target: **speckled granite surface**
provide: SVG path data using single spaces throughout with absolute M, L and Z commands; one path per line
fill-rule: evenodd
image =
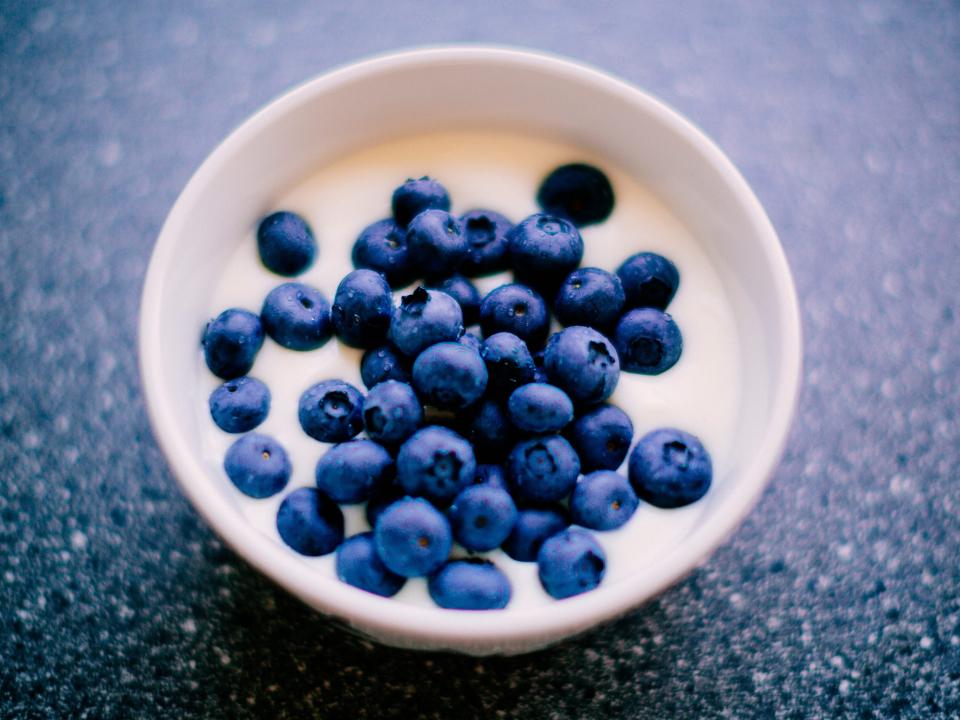
M 470 8 L 436 2 L 326 3 L 6 3 L 0 3 L 0 716 L 6 717 L 534 718 L 957 717 L 960 713 L 960 402 L 960 7 L 953 3 L 638 3 L 489 2 Z M 337 630 L 250 570 L 217 542 L 179 493 L 150 434 L 140 395 L 134 346 L 139 291 L 154 238 L 178 191 L 218 140 L 259 105 L 308 76 L 367 53 L 426 42 L 463 40 L 523 44 L 575 56 L 621 75 L 669 101 L 712 135 L 744 171 L 778 227 L 797 280 L 806 332 L 805 390 L 787 456 L 756 512 L 704 567 L 640 611 L 571 643 L 527 657 L 477 660 L 376 649 Z

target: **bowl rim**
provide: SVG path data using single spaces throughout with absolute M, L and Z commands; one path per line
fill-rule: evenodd
M 220 538 L 248 563 L 310 605 L 368 634 L 387 637 L 409 646 L 511 648 L 527 645 L 537 647 L 587 629 L 631 610 L 686 576 L 734 531 L 758 501 L 784 451 L 799 397 L 802 357 L 800 314 L 794 283 L 779 239 L 761 204 L 735 166 L 701 130 L 669 106 L 627 82 L 581 62 L 538 51 L 502 46 L 460 44 L 420 47 L 381 54 L 333 69 L 306 81 L 269 102 L 230 133 L 203 161 L 178 197 L 164 223 L 151 256 L 141 298 L 139 332 L 140 372 L 149 419 L 156 439 L 183 493 Z M 703 527 L 670 551 L 671 561 L 585 594 L 544 606 L 525 608 L 504 616 L 494 613 L 471 613 L 465 623 L 463 611 L 410 605 L 367 593 L 331 579 L 320 581 L 282 547 L 263 540 L 210 482 L 190 482 L 207 474 L 179 431 L 172 405 L 155 379 L 161 376 L 163 352 L 159 326 L 166 277 L 175 260 L 176 232 L 193 199 L 235 152 L 269 124 L 333 89 L 388 71 L 450 61 L 462 64 L 518 65 L 594 86 L 598 90 L 617 96 L 678 134 L 721 176 L 751 219 L 778 292 L 778 320 L 782 336 L 782 360 L 774 387 L 773 410 L 767 422 L 770 441 L 764 444 L 740 474 L 741 491 L 730 496 Z

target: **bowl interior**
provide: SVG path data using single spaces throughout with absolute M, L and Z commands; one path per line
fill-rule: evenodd
M 568 62 L 521 52 L 467 48 L 422 51 L 368 61 L 322 77 L 284 96 L 242 125 L 205 162 L 179 198 L 161 233 L 148 275 L 141 317 L 141 358 L 145 390 L 155 432 L 186 494 L 222 537 L 253 564 L 315 606 L 386 642 L 415 647 L 444 647 L 476 652 L 508 652 L 530 649 L 571 634 L 638 604 L 690 569 L 735 526 L 754 503 L 781 453 L 795 400 L 799 374 L 799 330 L 793 285 L 776 236 L 753 194 L 723 155 L 691 125 L 651 98 L 607 76 Z M 678 547 L 642 577 L 541 609 L 524 622 L 505 625 L 488 616 L 473 617 L 468 627 L 449 612 L 405 606 L 354 591 L 307 583 L 285 551 L 252 538 L 223 478 L 213 476 L 201 462 L 196 397 L 183 389 L 197 387 L 198 313 L 208 306 L 217 273 L 277 198 L 317 169 L 342 155 L 399 136 L 465 128 L 500 129 L 556 138 L 613 161 L 661 199 L 699 240 L 721 278 L 736 317 L 743 383 L 738 429 L 724 481 L 704 499 L 703 523 Z

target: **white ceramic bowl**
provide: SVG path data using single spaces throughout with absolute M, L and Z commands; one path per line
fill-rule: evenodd
M 147 275 L 141 307 L 140 354 L 143 384 L 154 432 L 185 494 L 215 531 L 249 563 L 313 607 L 368 636 L 391 645 L 423 649 L 450 649 L 477 654 L 522 652 L 540 648 L 626 612 L 669 586 L 703 560 L 738 524 L 756 502 L 781 455 L 795 408 L 800 376 L 801 340 L 795 289 L 778 238 L 757 199 L 733 165 L 710 140 L 680 115 L 636 88 L 593 69 L 550 56 L 502 48 L 450 47 L 418 50 L 374 58 L 322 75 L 275 100 L 239 127 L 206 159 L 179 197 L 160 234 Z M 474 127 L 520 131 L 563 140 L 615 161 L 668 205 L 700 241 L 724 283 L 737 319 L 744 382 L 737 437 L 725 478 L 708 494 L 702 522 L 675 548 L 643 572 L 580 596 L 504 617 L 495 613 L 465 613 L 397 603 L 306 572 L 293 553 L 253 532 L 237 505 L 230 486 L 201 463 L 197 405 L 198 335 L 217 272 L 270 201 L 326 163 L 353 150 L 405 134 Z

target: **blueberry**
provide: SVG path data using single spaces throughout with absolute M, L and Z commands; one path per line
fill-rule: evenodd
M 392 287 L 399 288 L 408 284 L 417 276 L 410 264 L 405 231 L 397 226 L 391 218 L 375 222 L 364 229 L 355 242 L 352 251 L 353 267 L 370 269 L 382 273 Z
M 337 504 L 318 489 L 305 487 L 294 490 L 284 498 L 278 510 L 276 524 L 280 537 L 287 545 L 300 554 L 308 556 L 319 556 L 328 554 L 336 549 L 344 539 L 344 520 L 342 512 Z
M 481 302 L 480 313 L 480 325 L 485 338 L 500 332 L 510 332 L 523 340 L 531 347 L 540 347 L 546 339 L 549 331 L 549 315 L 543 297 L 531 288 L 520 284 L 505 284 L 491 291 Z
M 446 293 L 455 299 L 461 307 L 464 325 L 468 326 L 477 323 L 479 319 L 479 311 L 481 299 L 479 292 L 472 282 L 462 275 L 453 275 L 435 284 L 427 283 L 427 288 L 439 290 Z
M 409 383 L 411 379 L 409 359 L 399 353 L 391 345 L 384 345 L 366 351 L 361 358 L 360 370 L 363 383 L 369 389 L 382 382 L 389 380 L 396 380 L 402 382 Z
M 490 561 L 482 558 L 467 558 L 449 561 L 428 579 L 428 590 L 435 603 L 442 608 L 464 610 L 492 610 L 505 608 L 511 599 L 511 587 L 507 576 Z
M 228 381 L 219 387 L 210 395 L 209 406 L 212 418 L 219 428 L 230 433 L 241 433 L 254 429 L 265 419 L 269 411 L 271 397 L 269 390 L 265 384 L 257 379 L 245 376 Z
M 268 269 L 275 273 L 286 276 L 298 275 L 312 264 L 317 250 L 317 245 L 312 232 L 305 220 L 292 212 L 280 211 L 265 217 L 259 225 L 257 233 L 258 248 L 261 260 Z
M 204 330 L 202 341 L 206 364 L 215 375 L 223 379 L 231 379 L 247 374 L 252 367 L 257 354 L 263 343 L 264 333 L 260 318 L 253 313 L 242 309 L 232 308 L 224 311 L 213 320 L 209 321 Z
M 414 357 L 431 345 L 445 341 L 455 341 L 463 334 L 463 320 L 461 308 L 455 300 L 445 293 L 438 291 L 429 291 L 422 287 L 417 287 L 413 292 L 402 297 L 400 304 L 394 311 L 389 333 L 390 340 L 400 352 L 410 357 Z
M 613 209 L 615 201 L 613 190 L 609 180 L 604 173 L 594 166 L 580 163 L 574 163 L 558 167 L 545 178 L 538 191 L 537 202 L 545 212 L 566 217 L 578 226 L 582 226 L 601 222 L 609 217 Z
M 629 309 L 637 307 L 652 307 L 664 311 L 675 294 L 679 284 L 679 274 L 675 265 L 665 257 L 651 252 L 642 252 L 629 257 L 616 272 L 622 282 L 626 300 L 625 307 Z
M 501 214 L 487 210 L 474 210 L 464 214 L 460 218 L 468 245 L 467 257 L 461 266 L 461 272 L 470 277 L 475 277 L 504 271 L 509 268 L 509 260 L 507 235 L 514 224 Z
M 334 330 L 341 341 L 350 346 L 360 348 L 376 347 L 385 341 L 393 310 L 393 300 L 389 285 L 381 274 L 372 270 L 360 269 L 347 274 L 341 281 L 337 289 L 331 311 L 331 317 Z
M 466 239 L 463 235 L 461 222 L 446 210 L 430 209 L 419 213 L 409 224 L 406 235 L 409 258 L 412 266 L 424 277 L 443 278 L 455 273 L 466 257 L 468 247 Z
M 390 571 L 380 558 L 376 551 L 374 536 L 373 532 L 364 532 L 344 540 L 337 550 L 335 563 L 337 576 L 340 580 L 352 586 L 383 597 L 392 597 L 405 585 L 405 578 Z
M 395 470 L 393 459 L 382 446 L 370 440 L 358 439 L 337 444 L 330 447 L 317 463 L 315 474 L 317 486 L 336 502 L 343 504 L 350 504 L 366 501 L 371 497 L 375 489 L 390 484 L 394 478 Z
M 322 442 L 337 443 L 346 441 L 358 434 L 363 427 L 362 409 L 363 403 L 363 396 L 354 386 L 339 380 L 326 380 L 312 386 L 303 393 L 299 401 L 298 415 L 301 426 L 308 436 Z
M 570 511 L 574 523 L 593 530 L 612 530 L 620 527 L 628 521 L 638 507 L 638 499 L 627 478 L 611 470 L 601 470 L 584 475 L 578 481 L 570 498 Z
M 271 437 L 256 433 L 251 433 L 242 436 L 233 443 L 226 453 L 224 461 L 224 468 L 228 477 L 241 492 L 253 498 L 266 498 L 278 493 L 286 486 L 292 471 L 290 460 L 284 448 Z
M 554 304 L 554 312 L 559 322 L 566 326 L 589 326 L 604 332 L 614 327 L 622 311 L 625 299 L 623 288 L 620 280 L 617 276 L 597 268 L 588 267 L 575 270 L 569 275 L 559 289 Z
M 557 599 L 562 599 L 586 592 L 598 586 L 604 576 L 606 563 L 605 553 L 590 533 L 585 530 L 576 527 L 564 530 L 545 541 L 541 547 L 537 556 L 538 572 L 541 583 L 548 594 Z
M 518 502 L 538 504 L 557 501 L 569 494 L 576 482 L 580 468 L 576 453 L 567 440 L 559 436 L 538 437 L 518 443 L 510 453 L 506 465 L 506 475 L 514 497 Z
M 569 524 L 563 507 L 557 506 L 520 508 L 514 527 L 502 548 L 514 560 L 524 562 L 534 562 L 544 541 L 567 528 Z
M 584 250 L 583 241 L 578 230 L 571 222 L 553 215 L 534 214 L 515 226 L 508 235 L 508 243 L 512 266 L 517 280 L 540 290 L 554 292 L 560 284 L 581 262 Z
M 486 398 L 468 410 L 463 431 L 472 443 L 477 458 L 485 462 L 500 462 L 504 460 L 511 449 L 516 439 L 516 430 L 509 421 L 505 408 L 498 400 Z
M 539 434 L 556 433 L 572 421 L 574 414 L 573 404 L 568 395 L 555 386 L 543 383 L 530 383 L 520 387 L 511 394 L 508 403 L 508 415 L 514 426 L 525 432 Z
M 438 426 L 428 426 L 418 431 L 400 447 L 397 457 L 397 482 L 409 495 L 424 496 L 439 505 L 447 504 L 454 499 L 460 490 L 472 483 L 476 472 L 476 462 L 472 447 L 468 441 L 452 430 Z
M 398 500 L 406 496 L 404 491 L 395 481 L 386 485 L 375 487 L 373 493 L 365 506 L 364 510 L 366 519 L 371 528 L 375 527 L 377 518 L 388 507 Z
M 394 219 L 399 227 L 404 228 L 419 214 L 426 210 L 435 209 L 446 211 L 450 209 L 450 198 L 445 188 L 439 182 L 425 176 L 418 179 L 409 179 L 395 190 L 392 197 L 392 210 Z
M 659 508 L 676 508 L 688 505 L 700 499 L 708 490 L 712 481 L 712 463 L 709 455 L 697 437 L 671 427 L 652 431 L 640 439 L 630 455 L 628 468 L 630 481 L 638 496 L 643 500 Z
M 425 350 L 417 357 L 413 367 L 413 384 L 425 403 L 442 409 L 457 410 L 465 408 L 479 400 L 487 386 L 487 370 L 483 360 L 476 351 L 458 342 L 444 342 L 433 345 Z
M 633 426 L 628 416 L 619 407 L 604 404 L 590 410 L 576 419 L 565 435 L 577 452 L 581 462 L 581 471 L 585 473 L 603 469 L 614 470 L 618 468 L 626 457 L 633 435 Z
M 490 482 L 468 486 L 457 495 L 449 509 L 448 514 L 454 537 L 467 550 L 478 552 L 493 550 L 502 544 L 509 535 L 516 521 L 517 509 L 507 489 Z
M 374 531 L 377 553 L 389 570 L 404 577 L 410 577 L 427 575 L 438 569 L 448 558 L 452 545 L 452 535 L 449 523 L 445 516 L 425 499 L 408 497 L 399 500 L 383 510 L 377 519 Z
M 320 291 L 300 283 L 285 283 L 273 289 L 267 296 L 264 302 L 261 314 L 264 329 L 269 336 L 282 346 L 294 350 L 302 351 L 316 349 L 328 341 L 332 333 L 329 304 Z
M 364 398 L 362 416 L 367 435 L 376 442 L 389 447 L 399 445 L 417 430 L 423 422 L 423 408 L 415 392 L 409 384 L 393 380 L 388 380 L 373 387 Z
M 575 403 L 590 404 L 602 402 L 610 396 L 618 383 L 620 364 L 617 352 L 608 339 L 592 328 L 580 326 L 571 326 L 552 336 L 545 350 L 544 367 L 550 381 L 565 391 Z
M 481 352 L 483 345 L 483 340 L 473 332 L 466 332 L 459 338 L 458 342 L 474 350 L 479 353 Z
M 474 484 L 489 484 L 503 489 L 507 489 L 507 485 L 504 472 L 502 465 L 496 464 L 478 464 L 474 480 Z
M 481 351 L 481 355 L 486 365 L 489 378 L 488 385 L 490 393 L 499 397 L 507 397 L 519 387 L 533 381 L 535 377 L 535 362 L 525 342 L 511 332 L 499 332 L 491 335 L 484 341 Z
M 670 315 L 653 308 L 639 308 L 628 312 L 623 316 L 618 324 L 613 337 L 624 371 L 652 375 L 658 375 L 669 369 L 679 360 L 683 345 L 682 336 L 679 328 Z

